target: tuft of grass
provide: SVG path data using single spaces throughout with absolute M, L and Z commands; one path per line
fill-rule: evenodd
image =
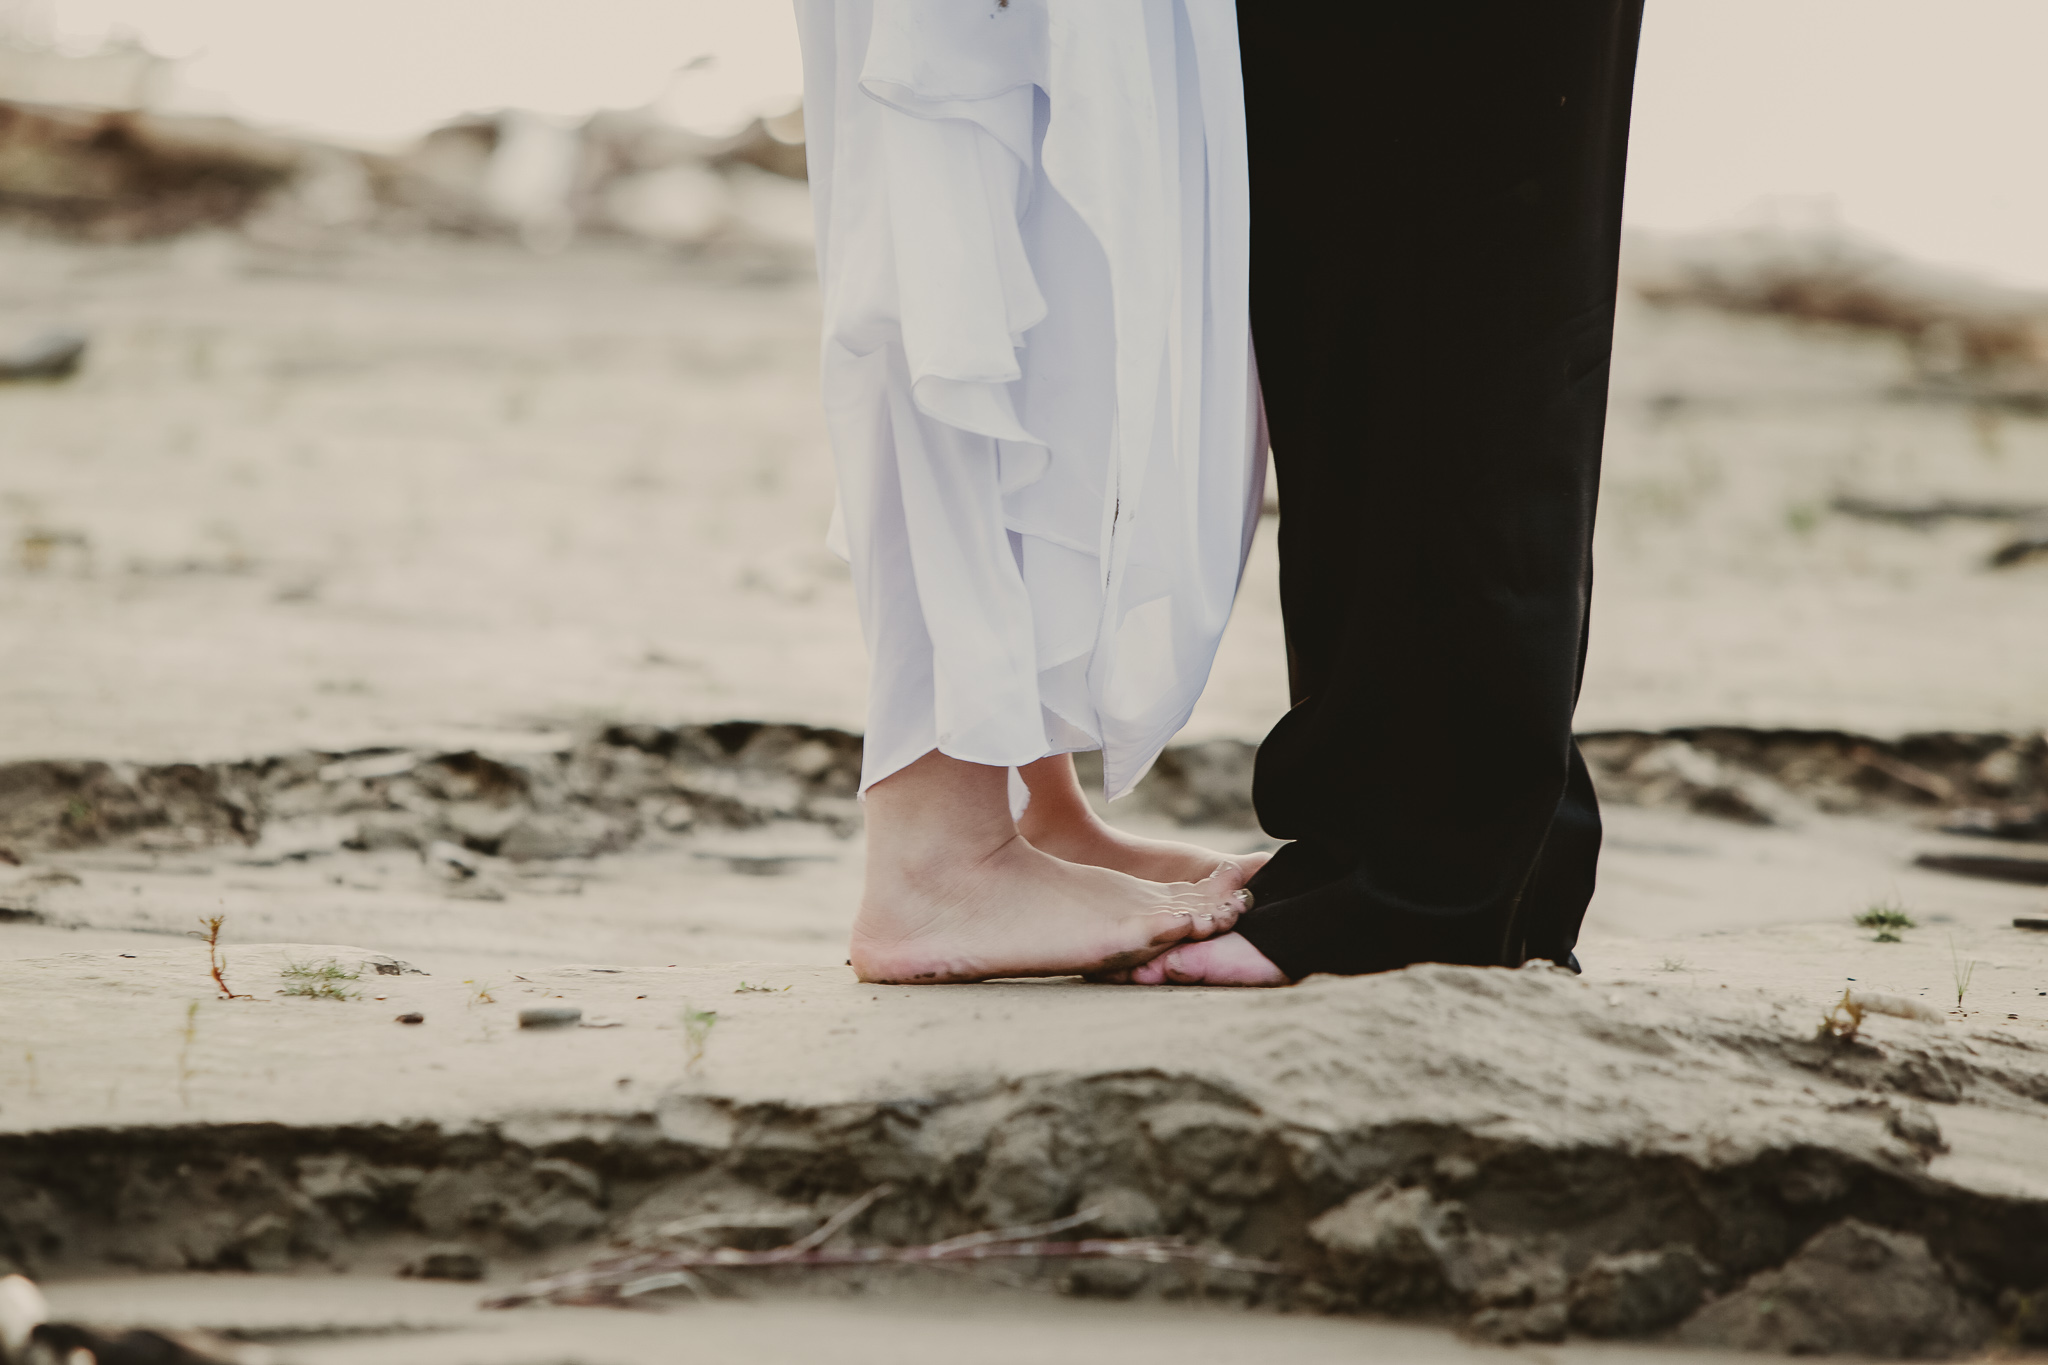
M 1803 538 L 1810 535 L 1819 525 L 1821 513 L 1819 508 L 1811 503 L 1801 502 L 1792 504 L 1785 509 L 1785 519 L 1787 527 L 1796 535 Z
M 792 990 L 792 985 L 788 985 L 778 988 L 763 984 L 755 984 L 742 980 L 733 993 L 784 993 Z
M 1955 986 L 1958 1012 L 1962 1010 L 1964 999 L 1973 977 L 1975 967 L 1980 964 L 1974 959 L 1966 963 L 1960 960 L 1952 935 L 1949 940 L 1951 949 L 1953 982 Z
M 1898 931 L 1918 927 L 1911 915 L 1895 902 L 1884 902 L 1872 906 L 1855 917 L 1854 922 L 1858 927 L 1875 930 L 1872 941 L 1880 943 L 1897 943 L 1903 941 Z
M 279 973 L 286 984 L 277 992 L 284 996 L 348 1001 L 360 998 L 360 993 L 347 984 L 360 980 L 360 973 L 346 969 L 336 960 L 330 958 L 321 962 L 290 962 Z
M 686 1069 L 695 1072 L 701 1064 L 710 1036 L 718 1017 L 715 1011 L 699 1010 L 685 1003 L 682 1021 L 686 1037 Z
M 494 988 L 492 984 L 472 979 L 467 979 L 462 983 L 472 989 L 467 1004 L 470 1008 L 480 1004 L 492 1004 L 496 1003 L 493 993 Z
M 1689 972 L 1691 969 L 1685 959 L 1678 957 L 1664 957 L 1658 970 L 1667 973 Z

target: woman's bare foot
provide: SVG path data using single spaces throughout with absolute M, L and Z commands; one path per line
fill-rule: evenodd
M 1181 944 L 1131 969 L 1099 975 L 1097 979 L 1123 984 L 1151 985 L 1174 984 L 1224 986 L 1278 986 L 1290 984 L 1290 979 L 1243 936 L 1231 933 L 1204 941 Z
M 1076 776 L 1070 754 L 1046 758 L 1019 770 L 1031 794 L 1030 804 L 1016 823 L 1018 830 L 1033 847 L 1069 863 L 1111 869 L 1156 882 L 1195 882 L 1209 877 L 1228 864 L 1236 866 L 1247 880 L 1271 854 L 1226 855 L 1186 843 L 1144 838 L 1123 832 L 1101 820 L 1090 806 Z
M 1245 904 L 1238 892 L 1247 873 L 1233 866 L 1199 881 L 1175 884 L 1146 881 L 1104 868 L 1073 865 L 1029 845 L 1009 817 L 1005 770 L 967 763 L 932 752 L 871 788 L 868 794 L 868 859 L 866 885 L 852 936 L 852 963 L 862 980 L 913 983 L 973 981 L 990 978 L 1113 972 L 1139 965 L 1170 946 L 1228 931 Z

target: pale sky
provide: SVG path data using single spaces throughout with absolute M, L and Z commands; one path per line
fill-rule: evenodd
M 1841 223 L 1906 253 L 2019 283 L 2048 284 L 2048 0 L 1650 0 L 1637 91 L 1628 212 L 1636 226 L 1699 231 L 1768 217 L 1834 215 Z M 667 106 L 692 123 L 717 125 L 788 106 L 801 88 L 790 0 L 70 0 L 29 0 L 71 42 L 125 28 L 186 63 L 188 98 L 263 120 L 366 141 L 395 142 L 462 110 L 516 105 L 573 116 L 599 106 L 635 106 L 665 93 Z M 677 69 L 708 52 L 715 62 L 678 77 Z
M 1741 221 L 1769 200 L 1831 200 L 1841 222 L 1911 255 L 2021 283 L 2048 285 L 2048 0 L 1649 0 L 1636 91 L 1627 205 L 1630 220 L 1640 226 L 1690 230 Z

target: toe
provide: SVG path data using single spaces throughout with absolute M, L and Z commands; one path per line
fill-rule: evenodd
M 1201 884 L 1214 887 L 1223 892 L 1234 891 L 1244 886 L 1261 864 L 1246 858 L 1231 858 L 1221 862 Z
M 1194 910 L 1170 904 L 1148 915 L 1149 945 L 1154 948 L 1163 948 L 1198 937 L 1199 933 Z
M 1168 978 L 1165 959 L 1170 953 L 1129 970 L 1128 977 L 1131 984 L 1140 985 L 1157 985 L 1166 984 Z
M 1252 873 L 1242 862 L 1230 861 L 1221 864 L 1207 879 L 1195 885 L 1207 923 L 1198 923 L 1195 937 L 1204 939 L 1229 931 L 1251 904 L 1251 894 L 1243 888 Z
M 1198 919 L 1198 926 L 1205 930 L 1196 936 L 1201 939 L 1208 939 L 1230 932 L 1243 914 L 1249 909 L 1252 900 L 1250 892 L 1237 888 L 1225 894 L 1217 904 Z

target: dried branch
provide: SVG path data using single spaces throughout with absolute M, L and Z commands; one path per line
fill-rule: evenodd
M 889 1264 L 950 1264 L 997 1259 L 1123 1259 L 1155 1264 L 1184 1263 L 1214 1269 L 1266 1274 L 1284 1273 L 1278 1264 L 1159 1238 L 1047 1240 L 1051 1235 L 1095 1220 L 1100 1210 L 1091 1209 L 1048 1223 L 978 1232 L 924 1245 L 826 1248 L 823 1244 L 891 1190 L 886 1184 L 860 1197 L 801 1240 L 760 1252 L 732 1248 L 655 1250 L 599 1260 L 581 1269 L 530 1281 L 512 1294 L 484 1301 L 483 1307 L 508 1308 L 542 1300 L 590 1304 L 616 1302 L 658 1289 L 684 1286 L 701 1295 L 707 1291 L 694 1271 L 782 1266 L 831 1267 Z
M 788 1260 L 795 1259 L 820 1247 L 839 1231 L 874 1204 L 894 1191 L 892 1184 L 885 1183 L 874 1188 L 848 1204 L 810 1233 L 782 1248 L 778 1248 L 766 1254 Z
M 227 962 L 220 946 L 220 937 L 225 918 L 224 914 L 201 918 L 200 922 L 206 931 L 205 938 L 209 953 L 209 963 L 210 975 L 222 999 L 254 999 L 250 996 L 233 992 L 225 981 L 224 970 Z

